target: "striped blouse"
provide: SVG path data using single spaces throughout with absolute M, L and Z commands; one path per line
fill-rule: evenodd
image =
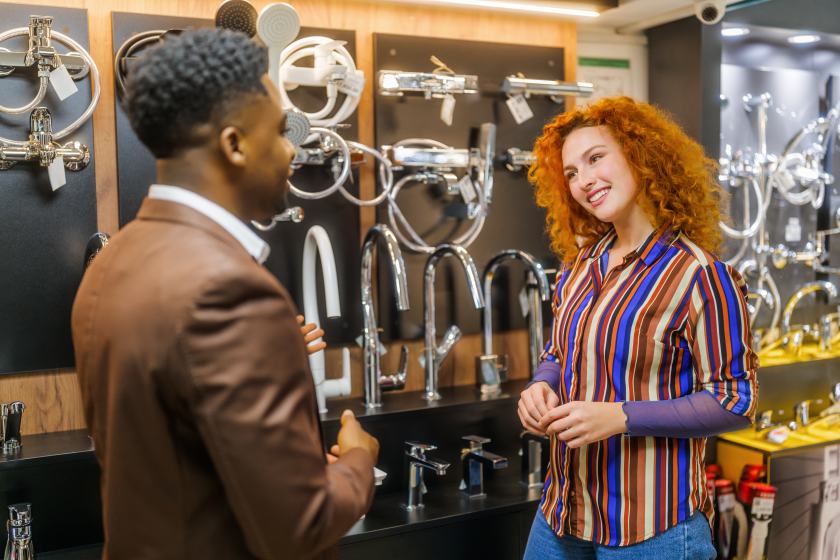
M 662 226 L 605 276 L 609 250 L 616 238 L 614 231 L 579 252 L 573 264 L 565 266 L 559 271 L 552 306 L 554 317 L 550 338 L 541 359 L 560 371 L 559 395 L 561 403 L 576 401 L 614 402 L 674 399 L 705 389 L 728 411 L 743 416 L 754 415 L 758 360 L 750 346 L 749 321 L 746 306 L 746 284 L 736 272 L 682 235 Z M 706 489 L 704 467 L 706 438 L 686 439 L 620 435 L 573 450 L 552 436 L 549 471 L 539 507 L 558 537 L 566 534 L 607 546 L 624 546 L 637 543 L 663 532 L 701 510 L 710 520 L 714 509 Z

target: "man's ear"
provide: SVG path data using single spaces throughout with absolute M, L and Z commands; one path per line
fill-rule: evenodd
M 237 167 L 244 166 L 246 158 L 242 148 L 242 133 L 237 127 L 231 126 L 226 126 L 219 134 L 219 142 L 221 150 L 225 158 L 228 162 Z

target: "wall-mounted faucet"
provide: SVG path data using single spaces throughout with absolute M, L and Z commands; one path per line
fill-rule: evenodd
M 521 482 L 530 488 L 533 487 L 542 487 L 545 481 L 549 452 L 549 438 L 544 435 L 540 435 L 525 431 L 520 434 L 521 446 Z
M 316 254 L 320 257 L 327 314 L 329 318 L 341 316 L 339 289 L 335 260 L 329 236 L 323 227 L 316 225 L 309 229 L 304 242 L 302 274 L 303 286 L 304 313 L 306 322 L 320 326 L 317 297 L 316 274 Z M 345 348 L 342 354 L 342 378 L 326 380 L 324 349 L 309 356 L 310 367 L 315 383 L 318 406 L 321 413 L 327 412 L 325 401 L 329 398 L 349 395 L 351 390 L 350 365 L 349 349 Z
M 31 514 L 31 504 L 27 503 L 12 504 L 8 506 L 9 512 L 9 518 L 7 523 L 8 531 L 8 535 L 4 555 L 4 560 L 35 560 L 34 547 L 32 539 L 31 530 L 32 515 Z
M 529 318 L 529 353 L 531 372 L 536 370 L 543 341 L 542 316 L 541 301 L 548 301 L 550 294 L 550 287 L 542 265 L 531 255 L 521 250 L 511 249 L 496 254 L 486 265 L 483 275 L 483 294 L 485 302 L 482 316 L 483 338 L 482 356 L 477 357 L 477 374 L 482 393 L 493 393 L 499 391 L 499 383 L 507 379 L 500 372 L 498 356 L 492 350 L 492 285 L 498 268 L 504 263 L 510 260 L 521 260 L 528 268 L 528 283 L 525 288 L 528 292 Z
M 20 401 L 16 401 L 9 403 L 0 403 L 0 443 L 3 455 L 14 455 L 21 449 L 21 425 L 22 415 L 25 409 L 24 403 Z
M 362 347 L 363 351 L 364 397 L 366 409 L 381 407 L 381 391 L 404 389 L 407 372 L 407 347 L 403 346 L 401 350 L 400 368 L 397 373 L 385 376 L 381 375 L 379 348 L 380 343 L 374 307 L 372 277 L 374 250 L 378 239 L 384 242 L 392 272 L 393 286 L 397 301 L 397 307 L 401 312 L 409 309 L 408 291 L 405 264 L 400 250 L 398 241 L 391 230 L 384 224 L 376 224 L 368 231 L 363 244 L 361 259 L 361 297 L 363 317 Z
M 484 486 L 484 478 L 483 469 L 485 465 L 495 470 L 507 468 L 509 462 L 506 458 L 483 449 L 483 445 L 490 442 L 489 438 L 473 435 L 468 435 L 461 438 L 467 442 L 467 447 L 461 450 L 462 468 L 462 479 L 460 487 L 471 498 L 485 497 Z
M 423 507 L 423 495 L 428 492 L 424 482 L 424 469 L 430 470 L 442 477 L 450 466 L 450 463 L 427 457 L 425 452 L 435 450 L 437 446 L 415 442 L 405 442 L 408 447 L 405 453 L 409 472 L 407 503 L 404 505 L 407 510 L 412 511 Z
M 437 264 L 447 255 L 453 255 L 458 258 L 464 270 L 469 290 L 476 310 L 484 307 L 485 303 L 480 287 L 478 271 L 472 258 L 464 248 L 458 245 L 450 244 L 442 244 L 429 257 L 425 266 L 424 275 L 424 312 L 425 334 L 424 364 L 425 372 L 425 392 L 423 398 L 429 401 L 441 399 L 438 389 L 438 374 L 440 365 L 451 350 L 461 337 L 461 331 L 454 324 L 445 332 L 441 344 L 437 346 L 435 320 L 434 283 Z
M 783 338 L 791 331 L 791 320 L 794 310 L 800 302 L 806 295 L 820 291 L 826 292 L 830 300 L 834 300 L 838 298 L 838 293 L 836 287 L 831 282 L 825 281 L 815 281 L 803 284 L 791 297 L 786 304 L 782 315 L 781 328 L 781 334 Z

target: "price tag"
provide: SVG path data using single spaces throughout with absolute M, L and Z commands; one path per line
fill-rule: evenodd
M 456 101 L 453 95 L 447 94 L 443 99 L 441 107 L 440 118 L 447 126 L 451 126 L 453 123 L 454 110 Z
M 751 515 L 754 517 L 771 517 L 773 512 L 774 498 L 768 498 L 754 497 L 752 504 Z
M 64 161 L 62 156 L 56 156 L 53 161 L 48 167 L 48 174 L 52 190 L 55 191 L 66 184 L 66 178 L 65 174 Z
M 78 91 L 78 88 L 64 65 L 62 65 L 50 72 L 49 79 L 50 83 L 59 99 L 62 101 L 74 94 Z
M 477 198 L 477 193 L 473 182 L 469 175 L 464 175 L 459 181 L 457 185 L 460 193 L 465 203 L 469 204 L 470 203 Z
M 506 103 L 511 113 L 517 124 L 521 124 L 534 116 L 532 111 L 525 98 L 522 94 L 518 94 L 509 98 Z
M 353 97 L 357 97 L 361 95 L 364 89 L 365 83 L 364 73 L 361 71 L 357 71 L 346 74 L 342 80 L 337 83 L 337 90 L 345 94 Z
M 723 512 L 730 511 L 734 510 L 735 504 L 735 498 L 734 494 L 730 493 L 720 494 L 718 497 L 718 506 L 720 511 Z
M 530 300 L 527 285 L 524 285 L 520 291 L 519 290 L 518 299 L 522 314 L 523 318 L 525 318 L 529 315 L 530 311 Z

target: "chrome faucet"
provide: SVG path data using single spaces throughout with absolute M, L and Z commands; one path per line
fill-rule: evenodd
M 18 452 L 21 447 L 21 425 L 22 415 L 25 409 L 24 403 L 20 401 L 15 401 L 10 403 L 4 403 L 0 404 L 0 443 L 3 455 L 12 455 Z
M 528 268 L 528 283 L 526 287 L 529 293 L 529 352 L 531 372 L 536 370 L 543 341 L 541 301 L 547 301 L 550 296 L 550 287 L 542 265 L 536 261 L 533 256 L 521 250 L 512 249 L 500 252 L 491 259 L 486 266 L 482 277 L 485 303 L 482 316 L 483 338 L 482 355 L 477 358 L 477 368 L 478 380 L 483 393 L 498 392 L 499 383 L 506 380 L 500 372 L 498 356 L 492 352 L 492 284 L 497 270 L 505 262 L 511 260 L 521 260 Z
M 529 487 L 542 487 L 545 481 L 549 444 L 549 440 L 548 436 L 535 434 L 527 431 L 523 431 L 520 436 L 521 444 L 521 482 Z
M 790 426 L 792 430 L 796 430 L 797 428 L 806 427 L 811 423 L 810 414 L 811 400 L 803 400 L 805 401 L 797 402 L 794 406 L 794 413 L 795 419 Z
M 786 304 L 782 315 L 781 328 L 781 334 L 783 338 L 791 331 L 791 318 L 795 309 L 799 303 L 806 295 L 820 291 L 826 292 L 830 299 L 838 299 L 838 293 L 836 287 L 831 283 L 827 281 L 814 281 L 803 284 L 790 298 Z
M 385 224 L 376 224 L 368 232 L 364 241 L 361 257 L 361 297 L 363 316 L 362 346 L 363 350 L 364 390 L 364 399 L 366 408 L 376 408 L 382 406 L 381 392 L 402 389 L 406 385 L 407 349 L 404 345 L 401 350 L 400 368 L 396 374 L 382 376 L 381 371 L 379 349 L 380 344 L 373 300 L 372 276 L 374 248 L 378 239 L 385 243 L 389 258 L 397 303 L 397 307 L 401 312 L 409 309 L 408 292 L 406 270 L 397 239 L 391 230 Z
M 35 556 L 31 533 L 31 504 L 27 503 L 19 503 L 8 506 L 9 512 L 9 519 L 7 523 L 8 531 L 8 535 L 4 555 L 4 560 L 34 560 Z
M 507 468 L 508 464 L 508 459 L 483 449 L 483 445 L 490 442 L 489 438 L 474 435 L 462 436 L 469 446 L 461 450 L 462 468 L 462 479 L 460 487 L 471 498 L 480 498 L 485 496 L 484 487 L 484 477 L 483 468 L 485 464 L 496 470 Z
M 405 453 L 408 464 L 409 478 L 408 497 L 405 507 L 409 512 L 423 507 L 423 495 L 428 492 L 424 482 L 424 469 L 431 470 L 442 477 L 450 466 L 450 463 L 426 457 L 426 452 L 435 450 L 437 446 L 415 442 L 406 442 L 408 449 Z
M 436 265 L 447 255 L 454 255 L 460 261 L 466 275 L 467 283 L 476 310 L 482 308 L 485 304 L 479 284 L 479 275 L 472 257 L 463 247 L 453 244 L 442 244 L 430 255 L 425 266 L 424 275 L 424 301 L 425 344 L 424 355 L 425 379 L 425 391 L 423 398 L 429 401 L 441 399 L 438 390 L 438 374 L 440 365 L 451 350 L 461 337 L 461 332 L 456 325 L 452 325 L 445 333 L 439 347 L 436 342 L 434 287 Z

